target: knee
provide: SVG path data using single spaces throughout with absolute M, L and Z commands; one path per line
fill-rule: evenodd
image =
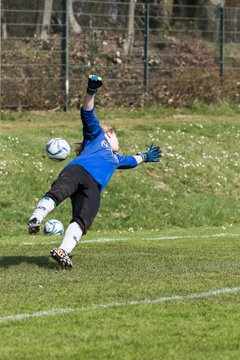
M 47 192 L 44 196 L 45 198 L 48 197 L 54 201 L 55 202 L 55 206 L 59 205 L 60 201 L 59 201 L 58 197 L 57 197 L 54 195 L 48 192 L 48 194 Z

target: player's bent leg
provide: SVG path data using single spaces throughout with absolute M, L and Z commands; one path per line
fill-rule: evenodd
M 56 206 L 56 204 L 53 199 L 50 198 L 46 196 L 44 196 L 39 202 L 32 215 L 28 223 L 28 232 L 31 234 L 35 234 L 39 232 L 41 223 L 46 216 L 52 211 L 53 211 Z
M 52 257 L 58 264 L 61 268 L 71 270 L 73 266 L 73 264 L 68 253 L 62 249 L 60 248 L 55 248 L 50 251 L 50 254 Z

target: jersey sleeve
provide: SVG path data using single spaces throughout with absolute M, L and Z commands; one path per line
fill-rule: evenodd
M 81 108 L 81 116 L 83 127 L 83 136 L 85 140 L 91 140 L 95 138 L 103 131 L 101 127 L 98 119 L 95 115 L 94 112 L 94 108 L 91 110 L 85 110 L 82 106 Z
M 138 163 L 135 157 L 131 155 L 125 156 L 118 154 L 116 154 L 119 160 L 119 164 L 117 168 L 118 169 L 127 169 L 136 167 L 138 164 Z

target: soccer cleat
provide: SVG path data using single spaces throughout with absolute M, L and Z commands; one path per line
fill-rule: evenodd
M 31 234 L 35 234 L 39 232 L 40 228 L 40 221 L 36 218 L 35 217 L 33 218 L 30 220 L 29 219 L 28 226 L 28 232 Z
M 55 261 L 57 261 L 60 267 L 63 268 L 71 270 L 73 266 L 73 264 L 70 258 L 68 253 L 65 251 L 61 249 L 59 249 L 55 248 L 50 251 L 50 254 Z

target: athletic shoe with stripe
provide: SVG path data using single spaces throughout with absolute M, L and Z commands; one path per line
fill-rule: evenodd
M 55 248 L 50 251 L 50 254 L 55 261 L 63 268 L 71 270 L 73 266 L 73 264 L 70 258 L 68 253 L 65 251 L 59 248 Z

